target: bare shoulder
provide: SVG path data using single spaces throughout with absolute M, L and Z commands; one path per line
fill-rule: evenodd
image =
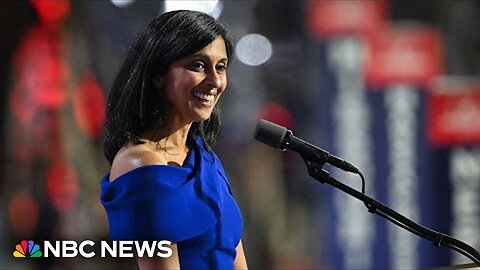
M 114 181 L 120 176 L 130 171 L 145 165 L 152 165 L 167 164 L 165 160 L 156 152 L 150 149 L 147 145 L 143 144 L 137 145 L 130 144 L 121 148 L 113 160 L 111 169 L 110 174 L 110 181 Z

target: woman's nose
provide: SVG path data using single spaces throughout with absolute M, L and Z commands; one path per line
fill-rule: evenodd
M 211 71 L 209 75 L 208 73 L 207 81 L 208 85 L 212 86 L 214 88 L 219 88 L 221 85 L 221 80 L 220 76 L 217 72 L 213 71 L 212 73 Z

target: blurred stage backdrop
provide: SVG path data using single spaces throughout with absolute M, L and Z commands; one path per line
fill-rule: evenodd
M 275 151 L 253 140 L 253 131 L 258 119 L 264 118 L 292 129 L 296 135 L 357 165 L 366 176 L 366 193 L 422 225 L 451 235 L 480 250 L 480 62 L 480 2 L 470 1 L 112 1 L 0 1 L 0 109 L 0 202 L 0 269 L 135 269 L 134 263 L 127 259 L 78 258 L 73 259 L 17 258 L 12 257 L 15 245 L 22 240 L 102 240 L 108 238 L 108 227 L 104 211 L 99 202 L 99 180 L 110 169 L 102 153 L 104 107 L 109 88 L 126 50 L 136 33 L 158 14 L 172 9 L 197 9 L 211 14 L 227 24 L 235 39 L 236 57 L 229 70 L 229 88 L 222 101 L 223 127 L 216 149 L 224 164 L 245 219 L 244 246 L 251 269 L 408 269 L 429 268 L 471 262 L 465 257 L 416 236 L 368 212 L 361 202 L 310 178 L 300 157 L 293 153 Z M 326 167 L 332 175 L 359 190 L 360 178 Z

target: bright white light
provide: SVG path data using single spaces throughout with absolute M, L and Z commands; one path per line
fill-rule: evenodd
M 123 8 L 124 8 L 130 5 L 136 1 L 134 0 L 110 0 L 112 4 L 116 6 L 116 7 Z
M 223 3 L 218 0 L 203 0 L 191 1 L 184 0 L 186 1 L 180 0 L 182 1 L 176 0 L 167 0 L 164 2 L 165 12 L 177 10 L 193 10 L 203 12 L 208 14 L 218 20 L 223 9 Z
M 257 66 L 262 64 L 269 60 L 272 55 L 272 47 L 271 43 L 265 36 L 258 34 L 248 34 L 241 38 L 236 45 L 236 50 L 235 48 L 237 58 L 243 63 L 247 65 L 253 66 Z

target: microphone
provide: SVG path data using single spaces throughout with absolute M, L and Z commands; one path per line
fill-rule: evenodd
M 304 158 L 311 161 L 316 161 L 322 163 L 328 163 L 345 171 L 356 173 L 360 173 L 360 171 L 353 165 L 313 145 L 294 136 L 292 132 L 286 128 L 265 120 L 261 118 L 257 124 L 254 137 L 256 140 L 276 149 L 280 149 L 283 151 L 289 149 L 298 153 Z

